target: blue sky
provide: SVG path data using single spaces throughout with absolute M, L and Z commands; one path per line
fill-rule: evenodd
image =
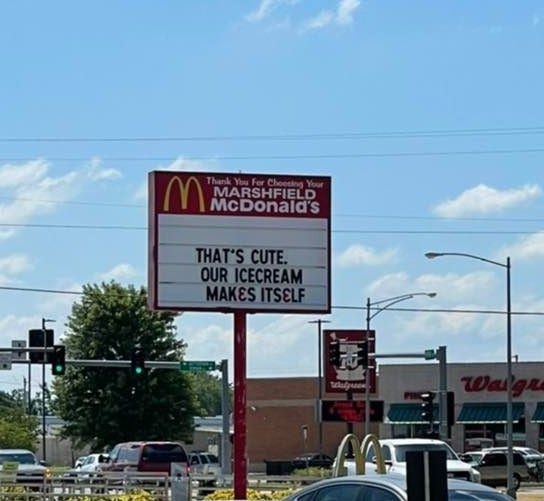
M 416 352 L 446 344 L 450 361 L 505 361 L 505 315 L 465 313 L 461 310 L 504 311 L 506 290 L 505 269 L 466 258 L 424 259 L 427 251 L 467 252 L 503 262 L 512 258 L 513 353 L 521 360 L 544 359 L 542 269 L 544 258 L 543 80 L 544 8 L 540 1 L 449 1 L 267 0 L 175 2 L 126 2 L 10 2 L 1 6 L 0 55 L 2 61 L 0 143 L 0 286 L 78 291 L 84 283 L 113 279 L 128 283 L 147 283 L 146 174 L 155 169 L 331 175 L 333 188 L 333 283 L 330 328 L 364 328 L 364 310 L 344 308 L 411 292 L 437 292 L 435 299 L 418 297 L 398 305 L 413 311 L 382 311 L 374 320 L 378 354 Z M 247 370 L 249 378 L 317 374 L 317 336 L 314 316 L 261 314 L 248 318 Z M 28 329 L 39 327 L 41 317 L 54 318 L 58 338 L 75 296 L 0 289 L 0 346 L 9 346 L 12 339 L 26 339 Z M 231 315 L 186 313 L 178 320 L 179 334 L 188 344 L 188 360 L 232 360 L 233 340 Z M 21 388 L 26 368 L 0 372 L 0 389 Z M 33 384 L 40 380 L 36 367 Z

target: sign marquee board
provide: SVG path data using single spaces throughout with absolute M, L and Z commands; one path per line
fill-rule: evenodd
M 335 422 L 361 423 L 365 421 L 365 402 L 360 400 L 321 400 L 321 413 L 322 421 Z M 370 409 L 369 416 L 371 422 L 383 422 L 383 401 L 373 401 L 370 401 Z
M 329 313 L 331 309 L 330 286 L 330 237 L 331 177 L 311 176 L 154 171 L 149 173 L 149 271 L 148 275 L 149 307 L 155 310 L 188 311 L 242 311 L 250 313 Z
M 366 387 L 368 374 L 368 383 L 369 393 L 376 393 L 376 369 L 375 346 L 375 330 L 370 331 L 353 329 L 339 329 L 334 330 L 323 330 L 323 363 L 325 379 L 325 391 L 329 393 L 346 393 L 350 391 L 354 393 L 364 393 Z M 364 341 L 368 342 L 368 370 L 364 369 L 357 359 L 357 344 Z M 340 358 L 341 362 L 339 367 L 333 366 L 329 360 L 329 349 L 331 341 L 339 341 Z

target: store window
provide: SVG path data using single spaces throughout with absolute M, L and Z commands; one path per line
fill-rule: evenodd
M 465 450 L 468 451 L 478 449 L 477 442 L 486 442 L 491 439 L 493 446 L 505 446 L 507 441 L 506 438 L 506 423 L 480 423 L 478 424 L 468 424 L 464 425 L 465 431 Z M 517 422 L 513 423 L 513 430 L 514 443 L 525 443 L 526 439 L 525 420 L 521 419 Z M 540 433 L 544 433 L 541 426 Z M 544 434 L 540 436 L 544 437 Z
M 391 438 L 413 438 L 426 437 L 428 433 L 429 429 L 429 424 L 416 423 L 412 424 L 391 424 Z

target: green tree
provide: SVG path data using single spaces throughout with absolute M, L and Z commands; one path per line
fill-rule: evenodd
M 97 450 L 126 440 L 188 440 L 193 434 L 193 417 L 199 412 L 190 377 L 178 371 L 148 368 L 141 376 L 131 375 L 129 368 L 69 366 L 64 376 L 54 378 L 53 387 L 56 397 L 54 401 L 55 411 L 67 423 L 61 433 L 79 445 L 87 444 Z M 66 327 L 64 342 L 68 359 L 107 360 L 130 360 L 132 351 L 136 346 L 144 352 L 147 360 L 177 361 L 183 358 L 186 346 L 183 341 L 177 339 L 173 312 L 151 312 L 147 306 L 147 295 L 144 288 L 126 287 L 113 282 L 84 286 L 81 300 L 73 305 Z
M 193 381 L 193 386 L 198 399 L 199 409 L 198 415 L 202 416 L 216 416 L 222 414 L 222 381 L 220 377 L 207 373 L 193 373 L 189 375 Z M 229 400 L 230 398 L 230 391 L 229 393 Z
M 0 448 L 21 448 L 35 450 L 38 431 L 38 419 L 34 416 L 30 416 L 24 413 L 23 409 L 19 407 L 2 408 L 2 414 L 0 418 Z
M 18 407 L 22 408 L 23 404 L 21 396 L 22 392 L 21 390 L 14 390 L 10 393 L 4 391 L 0 391 L 0 412 L 2 414 L 8 410 Z

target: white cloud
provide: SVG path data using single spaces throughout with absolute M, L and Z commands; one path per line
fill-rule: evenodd
M 11 340 L 26 340 L 28 330 L 34 328 L 39 328 L 41 325 L 41 318 L 32 316 L 24 316 L 11 314 L 0 318 L 0 346 L 11 346 Z
M 32 268 L 29 258 L 23 254 L 14 254 L 0 259 L 0 272 L 12 275 L 21 273 L 28 270 Z
M 122 263 L 115 266 L 109 270 L 103 273 L 99 274 L 99 279 L 103 281 L 108 281 L 112 280 L 119 281 L 132 278 L 138 275 L 137 270 L 131 265 L 127 263 Z
M 486 270 L 478 271 L 461 275 L 453 273 L 447 273 L 443 275 L 435 274 L 424 274 L 412 279 L 406 272 L 391 273 L 382 276 L 370 283 L 366 288 L 368 295 L 374 300 L 419 292 L 427 293 L 436 292 L 437 296 L 433 301 L 438 299 L 442 302 L 457 303 L 477 302 L 481 303 L 481 299 L 486 298 L 491 304 L 494 298 L 488 291 L 497 289 L 498 285 L 496 272 Z M 426 297 L 422 296 L 422 300 L 429 301 Z M 416 299 L 410 300 L 410 305 Z
M 324 10 L 320 12 L 315 16 L 308 19 L 303 23 L 303 31 L 321 29 L 331 24 L 344 25 L 352 24 L 354 14 L 360 5 L 360 0 L 340 0 L 337 6 L 336 10 Z
M 0 259 L 0 285 L 6 285 L 14 283 L 14 275 L 16 275 L 32 269 L 32 265 L 28 257 L 23 254 L 13 254 Z
M 360 4 L 360 0 L 341 0 L 338 6 L 337 11 L 336 18 L 336 22 L 341 25 L 350 24 L 353 20 L 353 15 L 355 11 L 356 11 Z
M 172 163 L 165 166 L 159 166 L 154 170 L 165 171 L 190 171 L 188 172 L 196 171 L 196 172 L 217 170 L 216 166 L 216 162 L 211 160 L 207 161 L 195 160 L 189 159 L 182 157 L 177 157 Z M 134 200 L 147 200 L 148 188 L 147 176 L 145 181 L 139 186 L 134 195 Z
M 527 259 L 543 257 L 544 255 L 544 232 L 539 233 L 535 233 L 522 238 L 516 243 L 512 245 L 502 247 L 496 254 L 496 261 L 505 262 L 505 255 L 515 259 Z
M 363 266 L 371 266 L 384 264 L 390 262 L 395 258 L 397 251 L 394 249 L 388 249 L 380 253 L 369 247 L 358 244 L 351 245 L 336 258 L 336 263 L 340 266 L 344 267 Z
M 467 190 L 460 194 L 457 198 L 445 201 L 439 204 L 432 209 L 435 214 L 442 217 L 460 217 L 481 214 L 489 214 L 494 213 L 523 204 L 540 196 L 542 192 L 541 188 L 537 185 L 525 185 L 520 188 L 504 190 L 498 190 L 483 184 L 481 184 L 473 188 Z
M 88 174 L 90 179 L 94 181 L 107 180 L 115 180 L 120 178 L 123 176 L 119 170 L 112 168 L 102 168 L 102 160 L 98 158 L 93 158 L 91 161 L 89 172 Z
M 96 159 L 80 170 L 73 170 L 56 177 L 49 175 L 50 163 L 42 159 L 38 159 L 21 164 L 5 164 L 0 167 L 0 188 L 3 198 L 11 200 L 6 203 L 0 204 L 0 223 L 9 224 L 23 224 L 35 216 L 53 212 L 62 203 L 74 199 L 89 181 L 97 179 L 113 179 L 111 172 L 104 178 L 104 170 L 99 169 Z M 11 238 L 17 230 L 9 227 L 0 231 L 0 239 Z
M 254 377 L 261 377 L 272 373 L 277 374 L 303 375 L 308 373 L 308 366 L 313 367 L 317 364 L 317 328 L 315 324 L 309 324 L 308 320 L 314 320 L 315 316 L 286 314 L 284 315 L 251 315 L 247 317 L 246 349 L 247 353 L 247 372 Z M 177 322 L 179 335 L 188 343 L 186 358 L 197 360 L 214 360 L 229 359 L 229 373 L 232 380 L 233 366 L 233 335 L 232 318 L 228 315 L 206 315 L 188 312 L 183 314 Z
M 268 17 L 272 12 L 282 5 L 292 5 L 296 4 L 299 0 L 262 0 L 258 6 L 255 10 L 251 12 L 245 17 L 248 22 L 256 23 L 261 21 Z
M 16 188 L 22 185 L 28 185 L 37 182 L 47 173 L 48 167 L 48 163 L 40 159 L 33 160 L 21 165 L 7 164 L 0 166 L 0 188 Z

